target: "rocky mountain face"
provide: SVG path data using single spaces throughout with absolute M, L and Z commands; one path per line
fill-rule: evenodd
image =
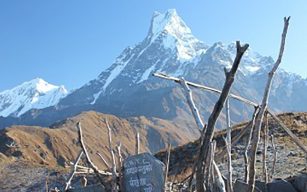
M 22 83 L 21 85 L 17 86 L 13 89 L 0 92 L 0 116 L 5 117 L 9 116 L 18 117 L 32 109 L 41 109 L 58 104 L 58 102 L 68 94 L 67 90 L 62 86 L 56 86 L 48 83 L 42 79 L 37 78 L 30 81 Z
M 17 119 L 12 117 L 0 119 L 0 126 L 4 127 L 13 124 L 41 125 L 47 126 L 58 120 L 62 120 L 86 110 L 93 110 L 123 117 L 137 116 L 156 117 L 170 120 L 192 134 L 198 134 L 197 129 L 183 93 L 181 87 L 172 82 L 156 78 L 150 75 L 155 72 L 161 72 L 178 77 L 183 77 L 187 80 L 221 89 L 224 82 L 224 68 L 230 68 L 236 53 L 235 43 L 227 45 L 219 42 L 212 45 L 208 45 L 198 39 L 192 34 L 191 30 L 179 16 L 175 10 L 169 10 L 165 13 L 155 12 L 152 18 L 148 34 L 142 42 L 127 48 L 118 56 L 113 64 L 96 78 L 71 93 L 54 106 L 39 110 L 32 110 L 22 115 Z M 233 86 L 231 92 L 247 98 L 256 102 L 260 101 L 267 78 L 267 74 L 275 61 L 270 57 L 263 56 L 249 48 L 243 58 Z M 307 103 L 303 101 L 307 96 L 307 80 L 299 76 L 280 69 L 274 80 L 270 100 L 270 107 L 277 112 L 286 111 L 306 111 Z M 217 95 L 193 89 L 195 102 L 205 120 L 208 118 L 217 99 Z M 250 107 L 236 101 L 230 101 L 232 122 L 237 122 L 248 119 L 251 111 Z M 222 129 L 225 116 L 222 114 L 217 126 Z

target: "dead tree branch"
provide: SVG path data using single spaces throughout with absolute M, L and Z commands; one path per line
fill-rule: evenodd
M 104 164 L 108 169 L 108 170 L 112 170 L 111 166 L 110 166 L 102 155 L 98 152 L 96 154 L 98 155 Z
M 250 130 L 248 139 L 245 147 L 244 154 L 245 171 L 244 181 L 247 183 L 248 183 L 249 175 L 249 164 L 248 153 L 252 137 L 253 133 L 253 131 L 255 123 L 256 116 L 258 115 L 259 111 L 259 107 L 256 107 L 252 117 Z
M 136 140 L 135 151 L 135 155 L 138 155 L 140 152 L 140 145 L 139 144 L 140 140 L 139 133 L 140 132 L 136 131 L 135 140 Z
M 227 192 L 233 192 L 232 177 L 232 167 L 231 150 L 231 124 L 230 120 L 229 103 L 229 99 L 227 99 L 226 102 L 226 116 L 227 128 L 227 132 L 225 142 L 227 153 L 227 167 L 228 171 L 227 180 Z
M 188 81 L 186 81 L 186 84 L 189 86 L 202 89 L 216 93 L 221 94 L 222 92 L 222 91 L 208 86 L 202 85 Z M 229 96 L 229 97 L 237 100 L 247 104 L 255 107 L 259 105 L 258 104 L 254 102 L 240 96 L 235 95 L 230 93 Z M 171 80 L 177 83 L 180 83 L 180 79 L 176 77 L 174 77 L 161 73 L 154 73 L 153 76 L 169 80 Z
M 87 162 L 94 171 L 94 172 L 98 178 L 100 183 L 103 185 L 101 186 L 105 186 L 103 179 L 100 174 L 100 170 L 98 168 L 92 161 L 90 158 L 90 157 L 87 150 L 84 142 L 83 139 L 81 124 L 82 123 L 78 122 L 77 125 L 79 139 L 81 146 L 81 147 L 85 155 L 86 159 Z
M 249 191 L 253 192 L 255 188 L 256 169 L 255 168 L 256 158 L 256 154 L 260 137 L 261 126 L 262 124 L 264 114 L 267 108 L 268 101 L 271 88 L 272 82 L 275 72 L 280 64 L 281 62 L 282 57 L 284 49 L 287 31 L 288 29 L 289 21 L 290 17 L 286 18 L 284 18 L 284 26 L 281 41 L 280 49 L 278 58 L 273 67 L 271 71 L 269 72 L 268 77 L 267 83 L 265 89 L 263 98 L 261 103 L 261 107 L 259 113 L 256 118 L 255 125 L 252 142 L 251 145 L 251 153 L 249 171 L 250 172 L 248 184 L 249 188 Z
M 192 90 L 189 87 L 183 77 L 180 79 L 180 83 L 183 88 L 185 92 L 186 98 L 188 102 L 188 104 L 191 110 L 195 121 L 201 132 L 201 141 L 202 139 L 204 131 L 205 133 L 206 128 L 200 116 L 200 115 L 199 111 L 194 102 L 192 94 Z M 219 171 L 217 166 L 215 166 L 213 167 L 218 174 L 215 175 L 219 178 L 215 178 L 214 180 L 219 181 L 221 184 L 223 181 L 223 179 Z M 189 188 L 191 191 L 191 186 L 193 178 L 195 173 L 196 167 L 196 161 L 194 165 L 193 164 L 192 173 L 189 182 Z M 215 163 L 214 158 L 213 161 L 214 165 Z M 200 145 L 198 146 L 201 146 L 201 142 Z M 200 149 L 200 147 L 197 148 Z
M 262 158 L 263 164 L 263 179 L 266 184 L 268 183 L 268 179 L 267 166 L 266 160 L 267 154 L 267 144 L 268 128 L 268 113 L 265 113 L 265 124 L 263 128 L 263 160 Z
M 73 166 L 73 168 L 68 180 L 67 179 L 66 185 L 64 191 L 68 190 L 71 185 L 71 182 L 73 178 L 76 173 L 79 161 L 80 161 L 83 154 L 83 151 L 81 150 Z
M 206 168 L 207 165 L 204 164 L 204 158 L 208 156 L 208 151 L 211 140 L 212 141 L 214 133 L 215 126 L 217 119 L 219 116 L 230 91 L 230 89 L 234 81 L 234 77 L 237 70 L 239 66 L 239 64 L 244 53 L 247 49 L 248 48 L 248 44 L 244 45 L 243 47 L 241 46 L 239 41 L 236 42 L 237 48 L 237 54 L 230 72 L 227 72 L 227 77 L 220 96 L 217 102 L 214 107 L 213 111 L 210 116 L 208 121 L 208 125 L 203 139 L 203 143 L 200 149 L 200 153 L 199 158 L 197 161 L 196 183 L 196 187 L 198 192 L 203 192 L 205 191 L 203 183 L 204 179 L 204 175 L 203 173 Z
M 179 82 L 180 82 L 180 84 L 183 88 L 185 92 L 186 98 L 193 115 L 195 121 L 199 129 L 203 129 L 204 128 L 204 124 L 200 115 L 199 111 L 194 102 L 192 92 L 184 78 L 182 77 Z
M 167 186 L 166 187 L 167 183 L 169 169 L 170 156 L 171 150 L 171 145 L 169 142 L 167 152 L 166 164 L 166 168 L 164 178 L 164 180 L 165 184 L 164 182 L 165 188 L 166 190 Z
M 110 154 L 112 162 L 112 192 L 117 192 L 117 180 L 116 165 L 115 158 L 112 146 L 112 136 L 111 129 L 108 123 L 107 118 L 105 121 L 108 131 L 108 135 L 109 149 Z
M 276 147 L 274 141 L 274 137 L 275 136 L 271 135 L 271 142 L 273 154 L 273 160 L 271 173 L 269 177 L 270 179 L 271 182 L 272 180 L 274 175 L 276 162 L 277 158 L 277 152 Z

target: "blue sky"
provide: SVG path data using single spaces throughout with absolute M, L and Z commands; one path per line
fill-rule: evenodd
M 219 0 L 213 1 L 197 0 L 185 1 L 157 0 L 149 1 L 133 0 L 103 1 L 55 0 L 51 1 L 31 0 L 24 1 L 10 0 L 1 0 L 0 5 L 0 65 L 1 69 L 0 84 L 0 90 L 11 88 L 25 81 L 40 77 L 53 84 L 64 85 L 69 89 L 77 88 L 94 78 L 103 70 L 110 66 L 125 47 L 136 44 L 144 39 L 148 31 L 152 14 L 155 10 L 163 12 L 173 7 L 192 30 L 193 34 L 198 38 L 208 44 L 220 41 L 227 43 L 237 40 L 249 43 L 252 49 L 264 55 L 269 55 L 276 59 L 278 51 L 284 16 L 291 16 L 290 24 L 285 52 L 282 67 L 289 71 L 298 73 L 304 77 L 307 77 L 307 1 L 302 0 L 292 1 L 267 1 L 263 0 L 251 1 L 242 0 L 226 1 Z

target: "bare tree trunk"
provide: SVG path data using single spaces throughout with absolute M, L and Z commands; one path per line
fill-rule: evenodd
M 212 191 L 213 190 L 214 178 L 213 162 L 214 158 L 214 150 L 216 143 L 214 139 L 210 144 L 209 153 L 210 157 L 206 158 L 205 164 L 207 164 L 208 165 L 206 170 L 204 171 L 205 175 L 204 177 L 205 179 L 205 184 L 206 190 Z
M 166 190 L 167 186 L 167 182 L 169 169 L 170 154 L 171 152 L 171 145 L 169 142 L 167 152 L 166 164 L 166 168 L 165 172 L 164 179 L 165 184 L 164 185 Z
M 256 107 L 252 117 L 250 131 L 248 139 L 245 147 L 244 154 L 245 169 L 245 173 L 244 180 L 247 184 L 248 183 L 249 173 L 249 166 L 248 155 L 249 147 L 251 142 L 253 131 L 255 125 L 255 121 L 257 114 L 258 116 L 259 111 L 259 107 Z
M 139 133 L 140 132 L 136 131 L 135 140 L 136 140 L 135 151 L 135 155 L 138 155 L 139 153 Z
M 248 183 L 249 187 L 249 191 L 254 192 L 255 186 L 256 171 L 255 167 L 256 159 L 256 154 L 260 137 L 261 126 L 262 124 L 264 114 L 267 108 L 268 101 L 271 88 L 272 82 L 275 72 L 280 64 L 281 62 L 282 57 L 284 49 L 286 36 L 288 28 L 289 22 L 290 17 L 286 18 L 284 18 L 284 27 L 282 35 L 281 44 L 278 58 L 269 74 L 268 75 L 268 79 L 264 93 L 264 95 L 262 100 L 261 107 L 259 113 L 256 118 L 255 127 L 253 135 L 253 137 L 251 145 L 251 153 L 249 171 L 250 174 Z
M 271 173 L 269 177 L 270 181 L 272 181 L 274 175 L 276 162 L 277 158 L 277 152 L 274 141 L 274 137 L 275 136 L 271 135 L 271 142 L 273 154 L 273 160 Z
M 263 164 L 263 179 L 266 185 L 268 183 L 268 179 L 267 166 L 266 160 L 267 154 L 267 144 L 268 128 L 268 113 L 266 113 L 265 116 L 265 126 L 263 128 L 263 160 L 262 158 Z
M 200 116 L 199 110 L 197 108 L 194 102 L 192 94 L 192 91 L 187 84 L 183 77 L 182 79 L 181 77 L 180 82 L 181 85 L 185 91 L 186 98 L 188 102 L 188 104 L 191 110 L 195 121 L 198 126 L 201 133 L 200 142 L 202 139 L 204 131 L 205 133 L 206 128 Z M 196 163 L 193 165 L 192 172 L 189 182 L 189 187 L 188 185 L 189 190 L 191 190 L 191 186 L 195 171 L 196 167 Z M 222 177 L 221 174 L 221 173 L 215 175 L 216 177 L 220 177 L 214 179 L 215 181 L 224 182 Z M 216 172 L 219 172 L 218 168 L 216 165 L 214 168 Z M 212 160 L 214 163 L 215 165 L 214 159 Z M 201 146 L 201 143 L 198 145 Z M 222 188 L 221 190 L 223 190 Z M 199 148 L 200 150 L 200 147 Z
M 222 92 L 217 102 L 214 107 L 213 111 L 210 116 L 208 121 L 208 125 L 203 139 L 203 143 L 200 149 L 200 155 L 198 160 L 197 161 L 196 182 L 196 187 L 198 192 L 203 192 L 205 191 L 203 183 L 204 179 L 204 170 L 206 170 L 206 166 L 208 166 L 203 163 L 204 162 L 204 158 L 208 156 L 208 151 L 210 143 L 212 140 L 214 133 L 215 126 L 217 119 L 219 116 L 224 105 L 225 101 L 227 98 L 231 87 L 234 81 L 234 76 L 237 70 L 242 57 L 245 51 L 247 50 L 248 46 L 247 44 L 242 47 L 241 46 L 239 41 L 237 41 L 237 54 L 230 72 L 228 72 Z
M 117 180 L 116 165 L 115 158 L 112 146 L 112 136 L 111 129 L 109 125 L 107 120 L 105 120 L 106 125 L 108 130 L 108 134 L 109 150 L 112 162 L 112 192 L 117 192 Z
M 232 175 L 232 169 L 231 145 L 231 124 L 230 120 L 229 103 L 229 99 L 227 99 L 226 102 L 226 113 L 227 131 L 227 135 L 225 141 L 227 153 L 227 167 L 228 171 L 227 180 L 227 192 L 233 192 Z
M 71 184 L 71 182 L 77 170 L 77 168 L 79 161 L 80 161 L 83 154 L 83 151 L 81 150 L 73 166 L 73 168 L 68 180 L 67 179 L 66 185 L 64 190 L 67 191 Z
M 123 159 L 121 151 L 121 142 L 119 142 L 117 146 L 117 150 L 118 162 L 118 170 L 119 186 L 120 187 L 119 191 L 120 191 L 124 190 L 122 188 L 122 176 L 123 178 L 122 174 L 123 160 Z
M 118 163 L 118 164 L 119 169 L 118 167 L 119 171 L 122 167 L 123 161 L 123 159 L 121 151 L 121 142 L 119 142 L 116 148 L 117 148 Z

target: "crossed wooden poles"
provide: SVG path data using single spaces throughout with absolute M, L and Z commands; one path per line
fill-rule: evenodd
M 232 67 L 229 72 L 225 71 L 226 79 L 222 91 L 214 88 L 186 81 L 182 78 L 178 78 L 159 73 L 153 73 L 154 76 L 174 81 L 182 86 L 185 91 L 188 103 L 196 123 L 201 130 L 202 128 L 198 154 L 198 158 L 192 169 L 189 185 L 191 191 L 191 184 L 195 171 L 196 173 L 196 189 L 198 192 L 211 191 L 224 191 L 233 192 L 232 181 L 231 152 L 231 145 L 235 144 L 231 140 L 231 134 L 229 110 L 229 103 L 228 99 L 231 98 L 238 100 L 254 107 L 255 111 L 250 126 L 251 128 L 248 142 L 245 149 L 245 181 L 248 185 L 248 191 L 253 192 L 255 188 L 256 169 L 255 171 L 256 153 L 260 138 L 261 127 L 265 116 L 267 121 L 267 114 L 270 114 L 275 121 L 285 130 L 296 144 L 307 154 L 307 150 L 303 143 L 299 139 L 292 131 L 283 124 L 281 120 L 268 109 L 268 100 L 273 78 L 276 71 L 281 62 L 282 57 L 285 45 L 285 41 L 289 23 L 290 17 L 285 17 L 278 59 L 276 61 L 272 69 L 268 75 L 268 79 L 261 104 L 261 106 L 245 98 L 229 93 L 237 70 L 242 57 L 244 53 L 248 48 L 248 44 L 241 46 L 239 41 L 237 44 L 237 54 Z M 228 168 L 227 185 L 225 188 L 225 184 L 214 160 L 215 143 L 213 139 L 215 124 L 220 113 L 223 108 L 226 102 L 227 135 L 227 138 L 225 139 L 228 162 Z M 198 110 L 192 98 L 192 92 L 189 86 L 202 89 L 213 92 L 218 93 L 220 96 L 214 107 L 213 111 L 210 116 L 208 121 L 208 125 L 204 125 L 201 118 Z M 263 172 L 266 184 L 268 181 L 265 159 L 266 159 L 266 146 L 267 138 L 265 135 L 264 138 Z M 250 156 L 247 152 L 250 147 Z M 264 132 L 267 133 L 267 127 Z M 236 142 L 240 139 L 241 138 L 237 138 Z M 238 136 L 242 136 L 245 134 L 241 134 Z

